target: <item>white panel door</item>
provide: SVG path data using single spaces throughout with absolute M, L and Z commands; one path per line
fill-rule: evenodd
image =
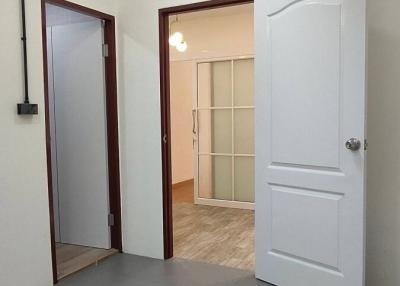
M 55 124 L 54 103 L 54 98 L 53 65 L 52 28 L 53 27 L 46 27 L 47 41 L 47 54 L 48 76 L 48 98 L 50 125 L 50 137 L 54 139 L 51 142 L 51 154 L 52 176 L 53 205 L 54 217 L 55 240 L 57 243 L 62 241 L 60 239 L 59 224 L 59 204 L 58 189 L 57 166 L 57 156 L 56 149 L 57 151 L 56 140 Z
M 102 248 L 110 248 L 110 230 L 108 224 L 109 202 L 106 127 L 104 69 L 104 59 L 102 53 L 103 31 L 100 19 L 88 22 L 56 26 L 52 30 L 55 115 L 56 131 L 58 188 L 59 196 L 60 235 L 61 242 Z
M 278 286 L 362 286 L 364 282 L 364 168 L 365 82 L 365 0 L 255 0 L 256 70 L 256 277 Z M 359 150 L 346 149 L 345 142 L 351 138 L 357 138 L 362 144 Z

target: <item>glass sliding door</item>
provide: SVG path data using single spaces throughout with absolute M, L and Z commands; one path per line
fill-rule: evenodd
M 196 143 L 195 148 L 197 160 L 196 183 L 197 188 L 196 197 L 196 203 L 231 207 L 248 208 L 253 208 L 254 198 L 254 61 L 251 57 L 244 59 L 237 59 L 205 62 L 197 63 L 197 103 L 195 108 L 196 118 Z

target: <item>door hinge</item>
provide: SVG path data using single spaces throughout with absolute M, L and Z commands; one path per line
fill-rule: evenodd
M 364 141 L 364 150 L 367 151 L 368 149 L 368 142 L 366 138 Z
M 103 52 L 103 57 L 108 57 L 109 55 L 109 48 L 108 44 L 103 44 L 102 48 Z
M 108 226 L 113 226 L 115 225 L 115 221 L 114 214 L 109 214 L 108 217 Z

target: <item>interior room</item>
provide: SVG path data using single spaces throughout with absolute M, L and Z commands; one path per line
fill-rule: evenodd
M 47 56 L 49 117 L 51 140 L 51 159 L 53 206 L 56 249 L 57 278 L 61 279 L 118 252 L 111 247 L 109 220 L 109 198 L 105 90 L 103 43 L 103 24 L 101 20 L 57 6 L 46 4 Z
M 0 286 L 82 286 L 124 286 L 128 285 L 165 286 L 265 285 L 290 286 L 400 286 L 400 158 L 398 150 L 400 112 L 400 0 L 254 0 L 254 33 L 247 33 L 242 41 L 234 41 L 228 29 L 216 37 L 217 27 L 208 24 L 228 17 L 236 33 L 244 29 L 235 13 L 227 13 L 222 17 L 209 17 L 216 9 L 243 2 L 238 0 L 2 0 L 0 4 L 0 22 L 3 27 L 0 47 Z M 252 105 L 215 101 L 210 91 L 225 90 L 230 78 L 235 85 L 238 63 L 254 57 L 255 151 L 235 151 L 252 145 L 237 146 L 238 140 L 237 111 L 250 112 Z M 235 173 L 242 160 L 250 161 L 254 153 L 255 164 L 255 208 L 253 212 L 251 194 L 236 188 L 248 184 Z M 120 246 L 113 245 L 113 228 L 107 225 L 118 222 L 113 200 L 104 193 L 118 190 L 121 194 L 116 200 L 120 205 Z M 103 197 L 86 207 L 87 197 L 74 194 L 82 183 L 96 187 L 96 194 Z M 106 109 L 101 96 L 94 98 L 88 87 L 99 89 L 104 82 L 114 84 Z M 105 81 L 98 71 L 82 71 L 102 64 L 99 55 L 107 53 L 105 75 L 111 64 L 116 77 Z M 167 40 L 183 27 L 202 19 L 206 21 L 195 26 L 203 32 L 194 36 L 186 30 L 170 45 Z M 165 121 L 170 89 L 169 82 L 175 98 L 171 97 L 172 117 L 172 139 Z M 100 19 L 106 19 L 104 37 L 110 48 L 101 47 L 100 21 L 85 17 L 92 12 Z M 104 110 L 114 110 L 114 123 L 105 136 Z M 255 236 L 255 265 L 247 259 L 252 256 L 246 241 L 250 236 Z M 165 171 L 172 141 L 173 183 Z M 52 17 L 48 3 L 71 8 Z M 231 220 L 239 211 L 244 215 L 234 223 L 244 231 L 231 233 Z M 83 239 L 86 229 L 97 227 L 95 239 Z M 82 34 L 65 38 L 73 23 Z M 230 42 L 223 55 L 217 47 L 220 39 Z M 235 99 L 236 86 L 220 100 Z M 205 15 L 185 20 L 191 12 L 201 10 Z M 88 57 L 97 63 L 89 63 L 80 56 L 83 46 Z M 81 41 L 72 54 L 68 50 L 78 37 Z M 100 261 L 103 252 L 121 252 Z M 195 41 L 198 37 L 210 46 L 201 48 Z M 174 210 L 169 190 L 174 183 Z M 219 233 L 218 247 L 209 245 Z M 176 240 L 173 252 L 170 244 L 173 231 Z M 254 47 L 244 47 L 252 35 Z M 89 217 L 79 211 L 99 211 Z M 120 149 L 103 148 L 111 142 Z M 110 175 L 111 170 L 121 172 L 118 178 Z M 86 14 L 71 16 L 70 9 Z M 222 137 L 214 135 L 218 123 Z M 87 46 L 94 41 L 97 47 L 93 51 Z M 82 147 L 71 153 L 67 146 Z M 109 160 L 110 156 L 120 156 L 120 161 Z M 169 77 L 169 55 L 171 59 L 171 83 Z M 105 180 L 118 187 L 105 187 Z M 77 135 L 70 135 L 72 123 Z M 80 103 L 74 107 L 68 98 Z M 67 79 L 79 82 L 67 85 Z M 64 190 L 72 190 L 73 198 Z M 246 173 L 253 171 L 245 165 Z M 102 207 L 93 206 L 101 201 Z
M 254 66 L 253 3 L 208 10 L 170 15 L 170 86 L 172 174 L 174 247 L 174 256 L 187 259 L 254 271 Z

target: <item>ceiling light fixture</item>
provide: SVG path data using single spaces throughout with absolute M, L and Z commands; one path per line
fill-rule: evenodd
M 177 51 L 181 52 L 185 52 L 187 50 L 188 46 L 186 41 L 184 41 L 184 38 L 182 33 L 177 31 L 173 33 L 172 30 L 173 25 L 177 23 L 178 23 L 178 17 L 177 14 L 175 20 L 171 22 L 170 27 L 170 31 L 169 44 L 177 49 Z
M 170 45 L 175 47 L 180 44 L 183 40 L 183 36 L 182 33 L 178 32 L 176 32 L 170 36 L 169 39 L 169 43 Z
M 186 42 L 184 41 L 180 42 L 177 46 L 176 44 L 176 49 L 180 52 L 184 52 L 186 51 L 188 46 Z

